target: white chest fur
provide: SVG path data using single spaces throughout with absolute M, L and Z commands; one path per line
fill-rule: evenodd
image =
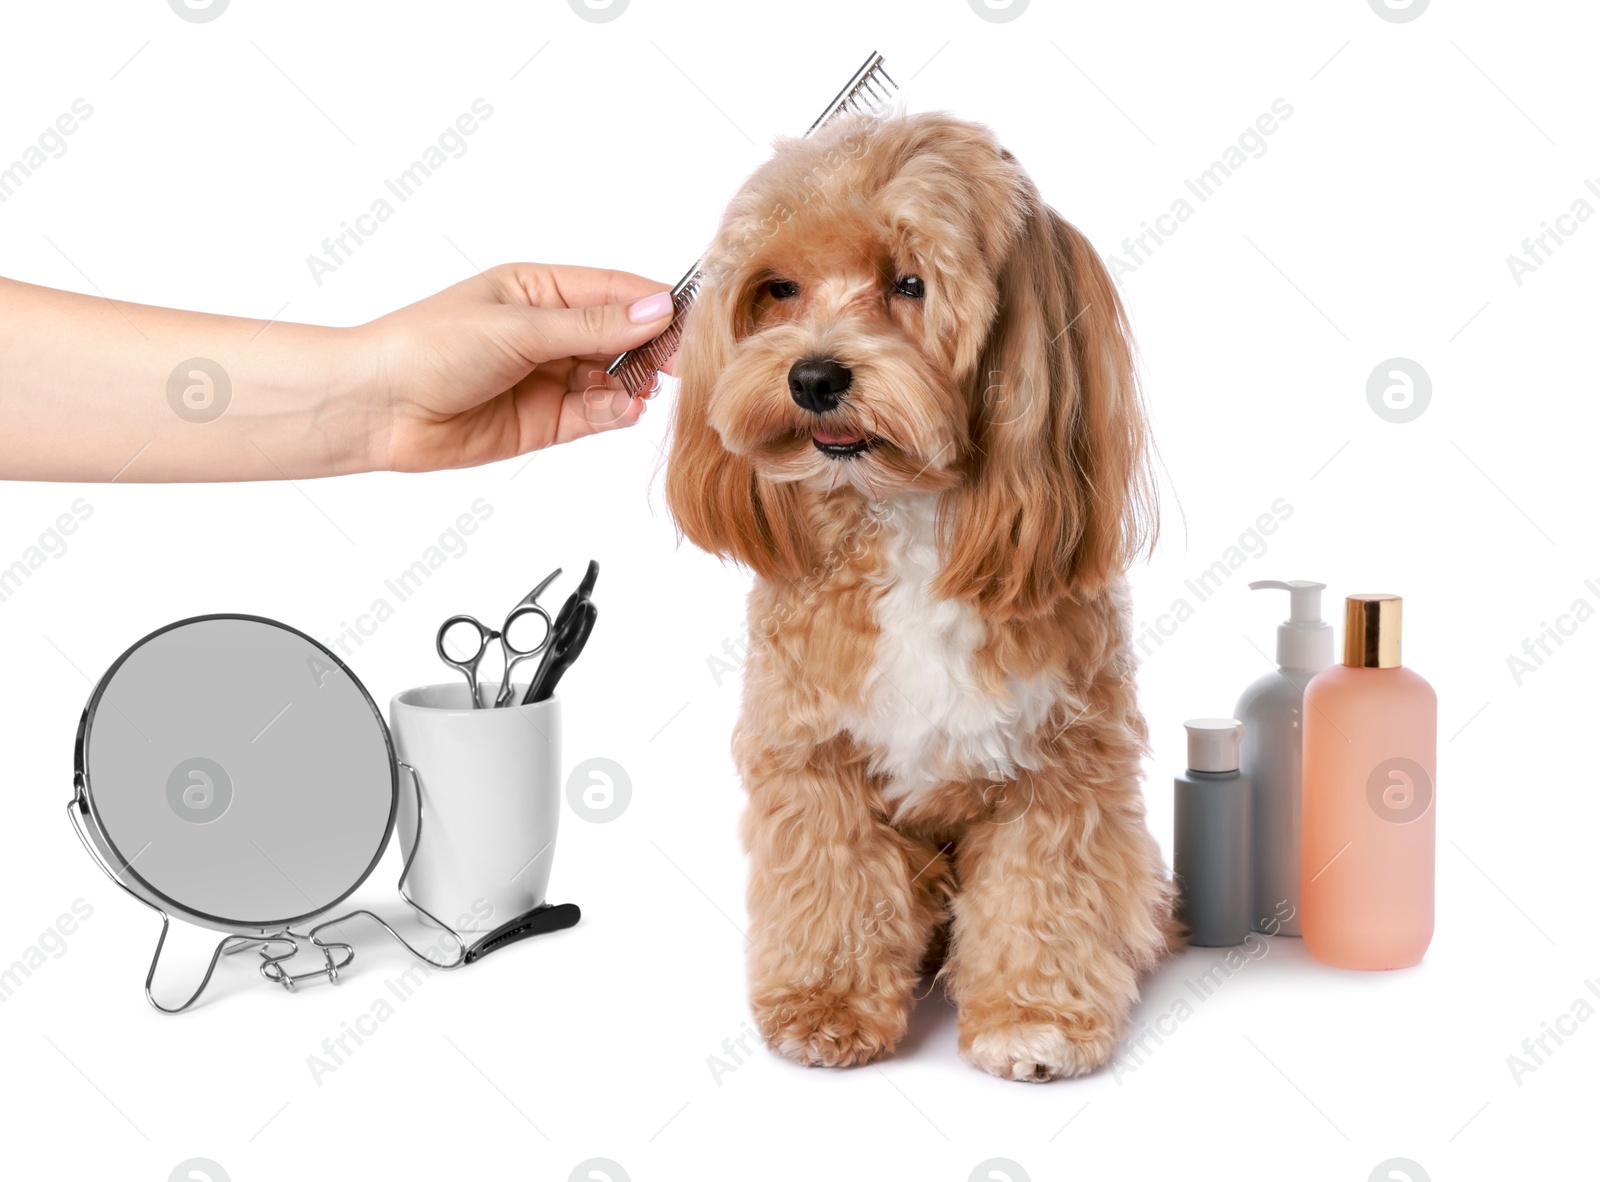
M 1009 678 L 1000 693 L 981 687 L 974 674 L 974 657 L 987 639 L 989 624 L 967 603 L 935 598 L 930 588 L 941 567 L 935 496 L 917 493 L 884 509 L 882 595 L 877 606 L 878 637 L 873 667 L 864 684 L 859 705 L 846 720 L 852 735 L 873 752 L 872 771 L 885 777 L 884 798 L 897 803 L 901 813 L 914 811 L 919 798 L 951 780 L 1010 778 L 1018 768 L 1033 767 L 1036 737 L 1061 691 L 1059 680 L 1049 677 Z

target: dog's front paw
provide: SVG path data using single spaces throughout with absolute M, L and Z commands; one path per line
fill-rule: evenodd
M 905 1003 L 872 995 L 778 991 L 753 998 L 751 1002 L 764 1038 L 774 1051 L 808 1066 L 842 1067 L 870 1062 L 891 1052 L 905 1031 L 908 1017 Z
M 1008 1015 L 1002 1012 L 973 1022 L 964 1014 L 961 1021 L 960 1049 L 962 1056 L 975 1066 L 1001 1078 L 1030 1082 L 1042 1082 L 1089 1073 L 1107 1063 L 1116 1047 L 1118 1031 L 1111 1026 L 1077 1019 L 1067 1022 L 1043 1022 L 1019 1012 Z

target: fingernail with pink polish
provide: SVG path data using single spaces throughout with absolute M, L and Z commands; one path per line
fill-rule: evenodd
M 667 315 L 674 309 L 670 292 L 659 292 L 636 301 L 628 307 L 629 320 L 636 323 L 646 323 Z

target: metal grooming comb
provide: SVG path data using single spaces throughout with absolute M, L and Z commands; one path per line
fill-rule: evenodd
M 637 396 L 650 388 L 660 370 L 677 350 L 682 338 L 684 319 L 700 290 L 702 260 L 697 260 L 672 289 L 673 319 L 659 335 L 643 345 L 620 354 L 606 369 L 608 376 L 617 377 L 630 396 Z M 873 52 L 805 133 L 809 137 L 843 111 L 868 113 L 878 110 L 892 98 L 898 88 L 883 68 L 883 55 Z

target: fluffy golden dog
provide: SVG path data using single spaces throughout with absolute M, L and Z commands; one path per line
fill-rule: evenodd
M 706 262 L 704 287 L 685 328 L 666 484 L 669 509 L 690 541 L 754 570 L 742 711 L 733 750 L 750 798 L 742 827 L 750 856 L 750 997 L 762 1033 L 773 1049 L 810 1065 L 852 1065 L 889 1053 L 905 1031 L 920 970 L 939 961 L 959 1013 L 961 1054 L 1006 1079 L 1041 1080 L 1084 1073 L 1108 1061 L 1142 977 L 1171 945 L 1171 885 L 1145 823 L 1138 776 L 1147 733 L 1135 699 L 1124 569 L 1153 533 L 1144 421 L 1121 301 L 1090 243 L 1044 203 L 1028 175 L 986 128 L 941 115 L 841 118 L 808 140 L 785 140 L 732 201 Z

